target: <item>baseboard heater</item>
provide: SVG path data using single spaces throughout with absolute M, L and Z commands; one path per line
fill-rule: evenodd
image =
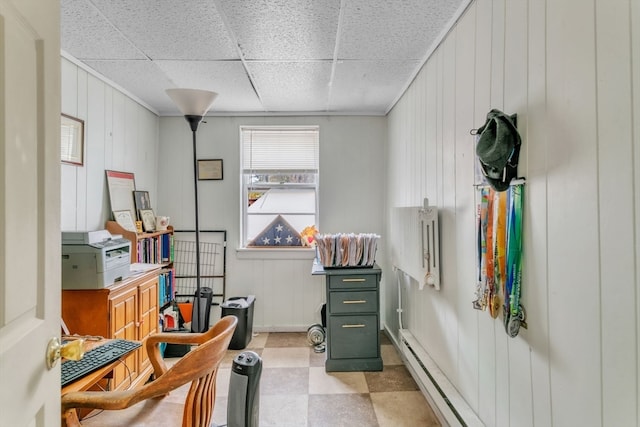
M 436 365 L 428 354 L 411 333 L 405 329 L 400 329 L 400 338 L 402 351 L 418 382 L 422 385 L 423 389 L 429 396 L 449 426 L 476 427 L 485 427 L 479 418 Z

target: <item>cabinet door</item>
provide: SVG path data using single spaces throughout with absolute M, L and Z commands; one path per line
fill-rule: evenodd
M 138 340 L 142 342 L 150 335 L 158 332 L 158 278 L 157 277 L 139 286 L 139 317 Z M 144 346 L 138 350 L 139 356 L 139 372 L 144 371 L 150 362 Z
M 133 340 L 137 340 L 138 298 L 138 288 L 134 287 L 124 292 L 112 296 L 110 302 L 111 308 L 110 312 L 111 316 L 111 338 Z M 132 353 L 123 360 L 124 363 L 117 365 L 113 372 L 113 376 L 111 390 L 120 389 L 126 389 L 129 385 L 138 375 L 138 351 Z

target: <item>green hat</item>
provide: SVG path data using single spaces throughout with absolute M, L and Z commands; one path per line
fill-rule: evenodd
M 477 130 L 478 140 L 476 147 L 476 151 L 483 174 L 490 185 L 497 191 L 505 191 L 509 186 L 510 181 L 517 176 L 517 169 L 521 139 L 515 124 L 515 116 L 509 116 L 497 109 L 492 109 L 487 115 L 487 119 L 484 125 Z

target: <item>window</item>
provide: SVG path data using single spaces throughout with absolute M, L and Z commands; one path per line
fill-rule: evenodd
M 241 137 L 242 193 L 242 247 L 246 246 L 257 236 L 280 214 L 297 232 L 301 232 L 305 227 L 318 224 L 319 143 L 319 126 L 256 127 L 242 126 L 240 130 Z

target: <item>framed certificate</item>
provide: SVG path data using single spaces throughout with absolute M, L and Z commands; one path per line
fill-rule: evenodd
M 114 220 L 123 228 L 128 231 L 137 232 L 136 225 L 130 210 L 120 210 L 116 211 L 113 211 Z
M 141 209 L 139 212 L 140 216 L 143 226 L 145 232 L 151 232 L 155 231 L 156 224 L 155 223 L 155 216 L 153 210 L 149 209 Z
M 204 159 L 202 160 L 198 160 L 198 180 L 223 180 L 223 159 Z

